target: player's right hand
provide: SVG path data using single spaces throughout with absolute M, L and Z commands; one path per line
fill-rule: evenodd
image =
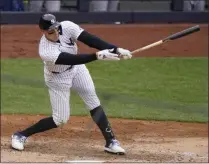
M 120 60 L 119 55 L 111 52 L 113 52 L 113 49 L 106 49 L 101 51 L 96 52 L 97 59 L 100 60 Z

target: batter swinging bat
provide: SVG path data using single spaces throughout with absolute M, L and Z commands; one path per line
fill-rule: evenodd
M 156 46 L 168 41 L 177 39 L 190 34 L 196 32 L 200 30 L 200 29 L 199 25 L 195 25 L 197 26 L 194 26 L 190 28 L 184 30 L 174 34 L 170 35 L 167 37 L 163 39 L 148 45 L 141 48 L 135 50 L 131 52 L 132 55 L 138 52 L 140 52 Z

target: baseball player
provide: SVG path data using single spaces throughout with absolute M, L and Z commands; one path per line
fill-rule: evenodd
M 94 84 L 88 70 L 85 65 L 86 63 L 98 60 L 111 60 L 130 59 L 132 56 L 129 50 L 124 49 L 108 43 L 97 37 L 91 34 L 71 21 L 66 21 L 58 22 L 53 14 L 44 14 L 40 19 L 39 26 L 44 35 L 40 38 L 39 49 L 39 54 L 44 63 L 44 75 L 45 83 L 48 88 L 52 110 L 52 116 L 42 119 L 38 122 L 22 131 L 18 131 L 12 135 L 12 148 L 19 150 L 23 150 L 26 139 L 31 135 L 58 127 L 68 122 L 70 115 L 70 106 L 69 102 L 70 94 L 70 89 L 75 90 L 82 99 L 89 110 L 92 118 L 100 130 L 106 141 L 104 149 L 107 152 L 117 154 L 124 154 L 125 150 L 120 145 L 115 136 L 95 90 Z M 97 53 L 89 54 L 77 54 L 77 41 L 82 42 L 90 47 L 98 49 Z

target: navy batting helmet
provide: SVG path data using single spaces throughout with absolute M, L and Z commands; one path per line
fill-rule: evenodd
M 50 14 L 46 14 L 42 15 L 39 21 L 39 25 L 40 29 L 45 30 L 49 30 L 57 28 L 60 26 L 60 23 L 56 21 L 56 17 L 54 15 Z

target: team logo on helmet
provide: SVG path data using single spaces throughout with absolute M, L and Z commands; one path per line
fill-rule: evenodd
M 54 18 L 53 20 L 52 18 L 51 23 L 54 24 L 55 22 Z

